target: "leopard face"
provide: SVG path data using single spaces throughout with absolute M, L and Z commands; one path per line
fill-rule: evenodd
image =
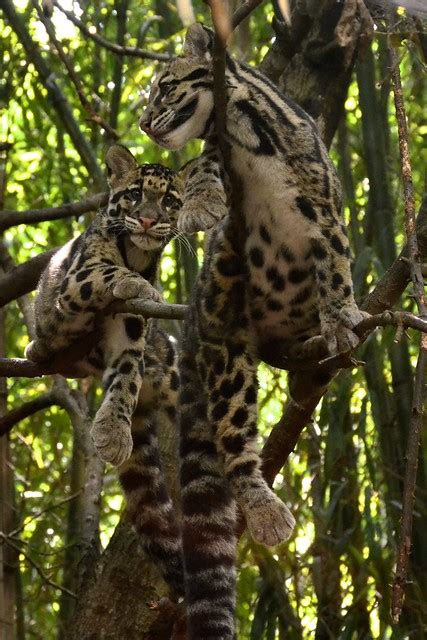
M 138 165 L 131 153 L 124 147 L 115 144 L 107 153 L 107 165 L 109 172 L 110 195 L 106 215 L 106 221 L 108 232 L 116 236 L 127 235 L 135 246 L 145 251 L 157 250 L 163 247 L 172 237 L 179 211 L 182 205 L 183 186 L 178 174 L 169 168 L 154 164 Z
M 213 96 L 212 57 L 211 53 L 212 41 L 212 33 L 198 24 L 194 24 L 188 29 L 183 55 L 171 61 L 163 72 L 154 80 L 150 94 L 149 103 L 140 120 L 140 128 L 158 144 L 169 149 L 178 149 L 192 138 L 204 138 L 213 126 L 214 110 Z

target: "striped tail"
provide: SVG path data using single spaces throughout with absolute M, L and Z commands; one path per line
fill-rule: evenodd
M 180 365 L 181 388 L 180 399 L 181 483 L 183 519 L 183 543 L 187 612 L 188 640 L 234 640 L 234 611 L 235 605 L 236 505 L 222 467 L 213 438 L 212 430 L 207 418 L 206 400 L 201 396 L 202 383 L 195 369 L 195 359 L 183 356 Z
M 139 536 L 144 549 L 149 557 L 161 572 L 165 580 L 178 597 L 184 594 L 184 585 L 181 536 L 173 505 L 166 485 L 158 445 L 156 429 L 156 416 L 152 413 L 148 414 L 137 406 L 132 422 L 133 451 L 130 459 L 119 468 L 119 478 L 126 497 L 128 514 Z

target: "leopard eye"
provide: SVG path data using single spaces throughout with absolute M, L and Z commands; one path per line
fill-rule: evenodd
M 171 207 L 177 204 L 177 201 L 175 197 L 171 194 L 167 194 L 163 197 L 162 202 L 163 206 L 167 207 Z
M 140 200 L 142 196 L 142 190 L 139 188 L 132 188 L 134 189 L 130 189 L 129 193 L 130 199 L 134 202 L 136 202 Z

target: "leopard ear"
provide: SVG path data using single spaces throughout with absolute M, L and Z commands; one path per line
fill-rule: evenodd
M 187 30 L 183 51 L 183 55 L 186 57 L 203 59 L 205 61 L 210 61 L 212 58 L 212 52 L 214 35 L 212 31 L 200 23 L 193 23 Z
M 121 180 L 127 174 L 137 169 L 138 163 L 130 151 L 124 145 L 113 145 L 108 150 L 106 156 L 106 162 L 108 173 L 109 185 L 114 186 L 115 182 Z

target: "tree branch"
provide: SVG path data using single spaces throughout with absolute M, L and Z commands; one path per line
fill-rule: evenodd
M 89 374 L 88 369 L 78 363 L 80 362 L 96 343 L 98 336 L 95 331 L 82 337 L 74 343 L 45 362 L 35 363 L 25 359 L 17 358 L 0 358 L 0 377 L 14 377 L 19 376 L 32 378 L 59 373 L 66 377 L 85 377 Z M 164 304 L 151 301 L 135 300 L 119 301 L 102 311 L 103 315 L 110 312 L 121 313 L 131 313 L 147 317 L 171 319 L 183 319 L 186 311 L 186 305 Z
M 405 475 L 402 504 L 402 511 L 396 571 L 392 587 L 391 613 L 393 622 L 398 623 L 403 607 L 411 547 L 412 527 L 418 464 L 418 452 L 420 443 L 424 406 L 424 390 L 425 368 L 427 361 L 427 335 L 422 335 L 419 355 L 414 380 L 413 404 L 407 443 Z M 414 295 L 421 316 L 427 317 L 427 308 L 422 271 L 421 258 L 418 245 L 416 229 L 415 203 L 407 124 L 401 81 L 398 56 L 389 36 L 389 54 L 391 66 L 391 73 L 398 130 L 405 205 L 405 225 L 409 257 L 409 263 L 414 290 Z
M 14 267 L 5 273 L 0 279 L 0 308 L 12 301 L 34 290 L 38 283 L 40 276 L 52 257 L 59 248 L 59 246 L 46 252 L 36 256 L 25 263 Z
M 167 61 L 172 58 L 169 54 L 158 53 L 140 49 L 138 47 L 120 46 L 107 40 L 95 32 L 90 31 L 83 22 L 82 22 L 71 12 L 63 8 L 59 2 L 55 0 L 53 5 L 58 9 L 80 30 L 83 35 L 92 40 L 104 48 L 118 55 L 123 56 L 135 57 L 143 59 L 148 59 L 160 61 Z
M 232 29 L 235 30 L 239 24 L 245 20 L 260 4 L 262 4 L 263 0 L 245 0 L 238 8 L 234 13 L 231 20 Z
M 0 531 L 0 538 L 8 545 L 16 551 L 26 559 L 29 564 L 33 567 L 42 579 L 44 583 L 64 593 L 73 598 L 76 598 L 76 594 L 65 588 L 53 581 L 46 575 L 42 569 L 20 545 L 14 543 L 7 535 Z
M 56 207 L 40 209 L 33 209 L 22 211 L 5 210 L 0 212 L 0 233 L 13 226 L 21 224 L 36 224 L 40 222 L 60 219 L 73 216 L 77 216 L 91 211 L 95 211 L 108 203 L 108 192 L 103 192 L 89 196 L 83 201 L 71 203 L 67 203 Z
M 0 417 L 0 437 L 7 433 L 19 422 L 39 411 L 43 410 L 55 404 L 56 404 L 55 394 L 51 391 L 49 391 L 28 402 Z

